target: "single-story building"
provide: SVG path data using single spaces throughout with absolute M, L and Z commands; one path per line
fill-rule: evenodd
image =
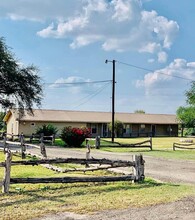
M 59 134 L 63 127 L 67 126 L 78 127 L 86 127 L 90 128 L 92 133 L 92 137 L 98 136 L 103 137 L 111 137 L 111 132 L 109 128 L 109 124 L 111 123 L 112 113 L 110 112 L 81 111 L 56 110 L 52 110 L 38 109 L 33 110 L 34 115 L 30 115 L 26 111 L 22 117 L 17 109 L 13 109 L 8 111 L 4 119 L 7 125 L 7 133 L 12 133 L 17 135 L 22 133 L 28 135 L 35 133 L 37 128 L 45 124 L 51 124 L 57 127 Z M 178 136 L 178 122 L 175 115 L 165 114 L 148 114 L 126 113 L 115 113 L 115 119 L 124 123 L 123 132 L 122 136 L 125 137 L 150 136 Z

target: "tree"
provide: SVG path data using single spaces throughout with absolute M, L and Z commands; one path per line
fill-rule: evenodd
M 182 106 L 178 108 L 177 112 L 177 116 L 180 120 L 184 126 L 184 127 L 188 128 L 192 128 L 195 127 L 195 107 L 191 106 L 187 107 L 182 107 Z
M 6 127 L 4 121 L 3 123 L 3 119 L 5 115 L 5 113 L 4 112 L 0 112 L 0 129 L 1 131 L 6 129 L 4 128 Z
M 145 114 L 145 111 L 143 110 L 135 110 L 134 113 L 139 114 Z
M 32 107 L 34 103 L 38 106 L 41 106 L 42 92 L 41 80 L 38 74 L 38 68 L 32 65 L 25 67 L 20 65 L 18 61 L 15 57 L 13 53 L 9 50 L 5 43 L 3 38 L 0 38 L 0 104 L 5 108 L 10 108 L 14 107 L 19 108 L 22 112 L 22 110 L 26 109 L 32 113 Z
M 186 102 L 190 105 L 195 106 L 195 82 L 194 80 L 191 84 L 191 88 L 188 90 L 190 91 L 186 91 L 186 95 L 187 99 Z
M 123 123 L 121 121 L 117 120 L 115 120 L 114 123 L 114 128 L 115 136 L 118 137 L 122 137 L 123 133 Z M 112 128 L 112 123 L 110 123 L 109 125 L 110 131 Z
M 190 131 L 194 131 L 195 129 L 195 81 L 193 81 L 191 85 L 191 88 L 185 93 L 187 98 L 186 101 L 187 105 L 186 107 L 180 106 L 177 110 L 177 117 L 180 121 L 182 125 L 182 128 L 186 128 L 192 130 Z

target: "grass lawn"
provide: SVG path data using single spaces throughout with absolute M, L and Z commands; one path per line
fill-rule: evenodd
M 1 214 L 0 219 L 16 219 L 18 220 L 29 219 L 48 214 L 64 211 L 72 211 L 78 213 L 91 213 L 97 211 L 109 209 L 122 209 L 130 207 L 141 207 L 175 201 L 189 195 L 195 195 L 195 186 L 178 185 L 162 183 L 158 183 L 149 178 L 143 183 L 133 183 L 127 182 L 105 183 L 59 184 L 15 184 L 11 185 L 9 194 L 0 194 L 0 210 Z M 42 167 L 43 166 L 12 166 L 11 177 L 46 177 L 69 176 L 72 174 L 60 174 Z M 99 171 L 97 172 L 77 173 L 73 175 L 111 175 L 111 173 L 104 171 Z M 3 153 L 0 153 L 0 161 L 4 161 L 4 157 Z M 0 180 L 3 176 L 3 168 L 0 168 Z M 20 160 L 20 157 L 13 157 L 14 160 Z
M 111 147 L 107 147 L 107 146 L 103 144 L 101 148 L 101 150 L 110 152 L 114 152 L 137 153 L 141 153 L 141 154 L 150 156 L 166 158 L 171 159 L 191 160 L 195 160 L 195 150 L 179 150 L 173 151 L 173 143 L 175 142 L 179 143 L 181 139 L 185 139 L 184 138 L 178 137 L 153 137 L 152 140 L 153 149 L 151 152 L 149 148 L 129 148 Z M 124 144 L 131 144 L 141 142 L 147 140 L 149 140 L 149 138 L 116 138 L 115 141 Z

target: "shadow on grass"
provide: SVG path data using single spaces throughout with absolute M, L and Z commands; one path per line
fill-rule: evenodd
M 167 186 L 175 187 L 179 187 L 179 185 L 172 184 L 162 183 L 157 182 L 151 179 L 147 179 L 147 180 L 141 183 L 135 183 L 123 182 L 112 184 L 114 183 L 104 183 L 72 184 L 68 184 L 59 186 L 59 184 L 57 187 L 50 184 L 41 188 L 26 191 L 22 190 L 17 192 L 12 191 L 8 196 L 9 196 L 9 201 L 5 202 L 6 203 L 1 204 L 1 207 L 6 207 L 11 206 L 17 204 L 17 205 L 21 205 L 27 203 L 32 203 L 42 201 L 44 200 L 64 204 L 66 200 L 66 198 L 71 197 L 83 196 L 85 195 L 90 196 L 96 194 L 107 193 L 112 192 L 116 192 L 120 195 L 120 191 L 129 190 L 150 189 L 148 188 Z M 19 194 L 25 197 L 25 196 L 28 198 L 23 198 L 19 197 L 18 199 L 13 198 Z M 57 195 L 54 193 L 58 193 Z

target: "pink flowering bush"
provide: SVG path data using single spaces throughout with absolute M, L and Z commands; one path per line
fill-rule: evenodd
M 60 137 L 68 146 L 73 147 L 80 147 L 85 140 L 87 138 L 91 136 L 91 132 L 90 129 L 83 127 L 85 128 L 68 127 L 64 127 L 62 130 Z

